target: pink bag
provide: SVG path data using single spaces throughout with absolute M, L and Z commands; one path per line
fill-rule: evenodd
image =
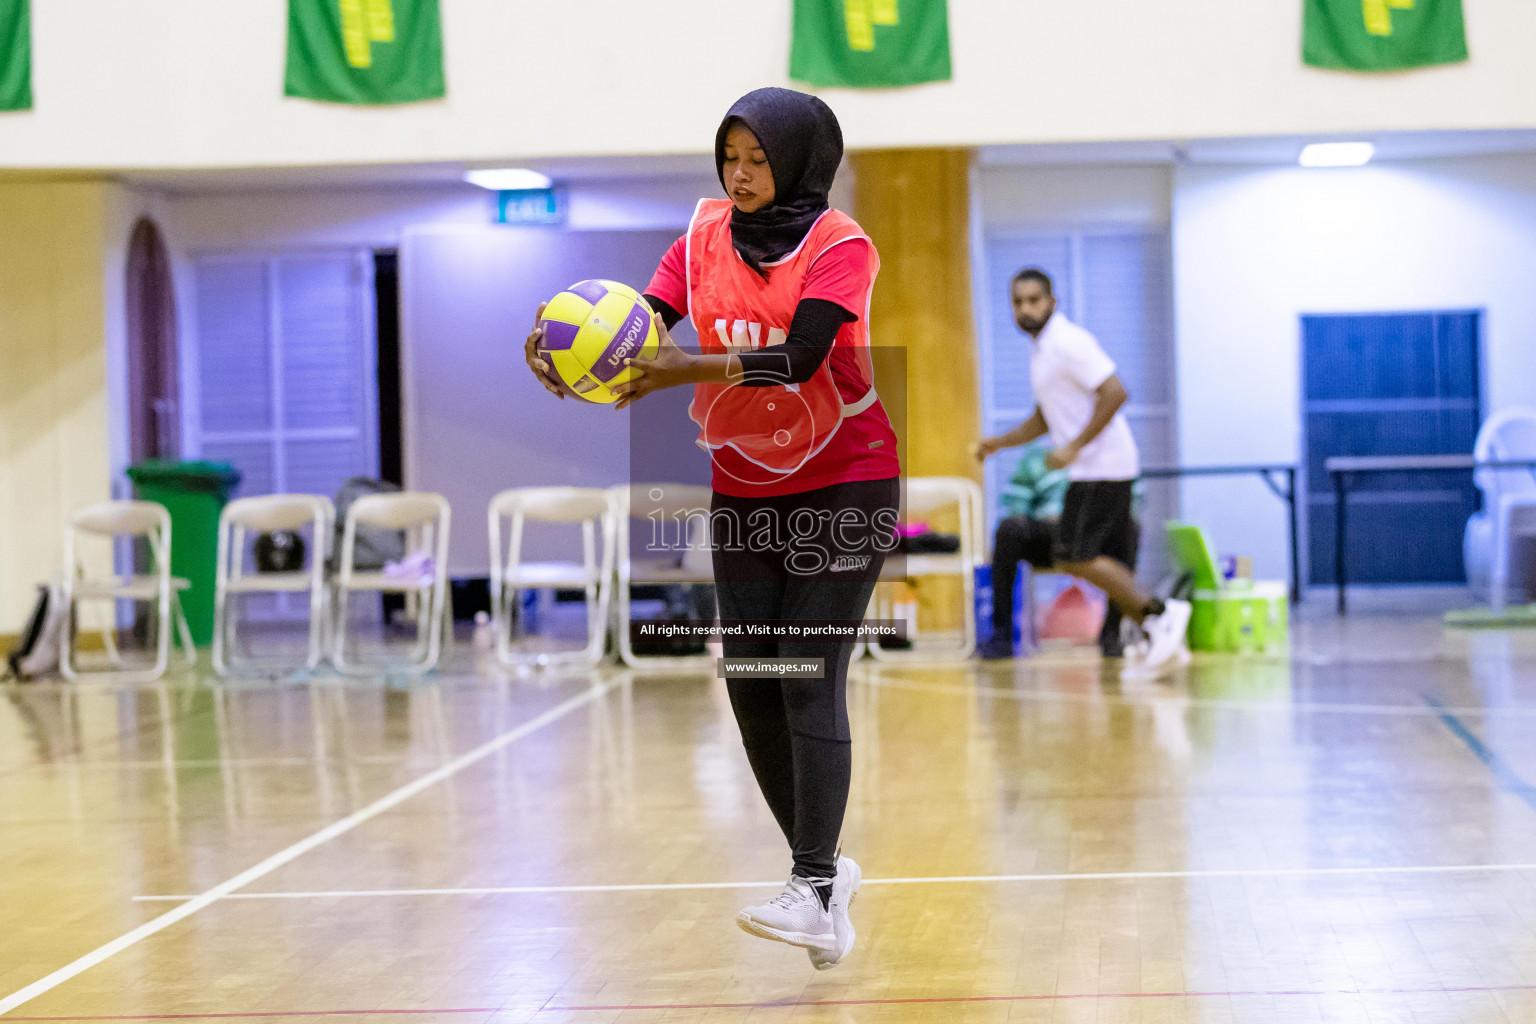
M 1040 638 L 1086 642 L 1096 641 L 1105 613 L 1104 605 L 1088 595 L 1079 584 L 1074 583 L 1056 596 L 1044 613 Z

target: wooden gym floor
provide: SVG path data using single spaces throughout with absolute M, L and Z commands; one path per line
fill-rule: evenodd
M 1359 615 L 1338 623 L 1315 603 L 1296 628 L 1292 660 L 1201 657 L 1178 682 L 1125 688 L 1085 656 L 1061 655 L 994 666 L 860 668 L 849 698 L 856 732 L 854 789 L 844 839 L 867 879 L 854 909 L 860 942 L 843 967 L 818 975 L 799 950 L 749 937 L 732 923 L 737 908 L 775 893 L 789 867 L 784 845 L 755 789 L 720 685 L 704 676 L 497 677 L 460 646 L 451 671 L 417 686 L 184 679 L 140 689 L 40 684 L 0 687 L 0 1020 L 186 1020 L 332 1022 L 772 1022 L 869 1021 L 1536 1022 L 1536 633 L 1452 633 L 1426 615 Z

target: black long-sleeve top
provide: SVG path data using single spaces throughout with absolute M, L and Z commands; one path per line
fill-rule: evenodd
M 785 342 L 781 345 L 737 354 L 744 374 L 741 382 L 747 386 L 765 386 L 804 383 L 811 378 L 830 353 L 838 331 L 843 325 L 856 319 L 856 315 L 837 303 L 821 299 L 808 298 L 798 302 Z M 647 293 L 643 298 L 662 318 L 669 330 L 682 319 L 682 314 L 665 302 Z

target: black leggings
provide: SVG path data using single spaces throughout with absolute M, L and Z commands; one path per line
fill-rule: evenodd
M 839 484 L 793 495 L 748 499 L 715 493 L 711 510 L 715 580 L 721 621 L 754 620 L 812 622 L 863 620 L 891 538 L 899 499 L 897 478 Z M 847 802 L 851 770 L 851 739 L 846 704 L 846 679 L 854 642 L 824 639 L 759 641 L 727 638 L 723 645 L 726 658 L 824 658 L 822 679 L 744 679 L 727 681 L 728 691 L 749 761 L 762 793 L 791 848 L 795 874 L 804 878 L 833 879 L 839 837 Z M 772 524 L 780 529 L 776 538 L 760 528 Z
M 991 581 L 993 597 L 993 637 L 1001 642 L 1012 643 L 1014 616 L 1014 591 L 1019 562 L 1026 562 L 1034 569 L 1048 571 L 1053 567 L 1059 525 L 1056 519 L 1040 520 L 1025 516 L 1011 516 L 999 520 L 995 534 Z M 1132 519 L 1129 527 L 1112 538 L 1104 553 L 1135 571 L 1139 546 L 1139 525 Z M 1118 650 L 1123 612 L 1113 601 L 1108 601 L 1099 639 L 1101 651 Z
M 1052 566 L 1057 527 L 1056 520 L 1041 520 L 1026 516 L 1010 516 L 999 520 L 994 538 L 992 568 L 993 636 L 1008 643 L 1012 642 L 1014 623 L 1014 591 L 1019 561 L 1027 562 L 1033 569 L 1046 570 Z

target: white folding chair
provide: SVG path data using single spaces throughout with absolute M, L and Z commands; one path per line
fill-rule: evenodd
M 976 646 L 975 569 L 987 560 L 983 490 L 972 480 L 961 477 L 909 477 L 904 482 L 905 517 L 925 517 L 954 508 L 958 517 L 959 550 L 951 554 L 911 554 L 889 557 L 881 575 L 882 581 L 891 582 L 929 576 L 959 576 L 962 587 L 961 629 L 956 633 L 910 636 L 911 648 L 904 650 L 883 648 L 877 643 L 866 644 L 869 654 L 882 661 L 923 660 L 953 660 L 969 658 Z M 877 594 L 872 603 L 871 617 L 876 617 L 881 603 Z
M 325 654 L 327 606 L 326 556 L 334 518 L 334 507 L 328 498 L 313 495 L 277 494 L 234 500 L 224 507 L 219 523 L 215 601 L 215 618 L 212 659 L 215 672 L 223 677 L 233 668 L 258 668 L 257 662 L 248 659 L 237 665 L 230 655 L 238 648 L 238 599 L 232 610 L 230 596 L 260 593 L 309 593 L 309 635 L 305 667 L 313 672 Z M 246 572 L 245 556 L 247 536 L 283 530 L 299 531 L 308 525 L 311 536 L 308 568 L 284 573 Z
M 498 494 L 489 505 L 488 522 L 491 558 L 490 586 L 497 661 L 505 667 L 578 665 L 589 668 L 601 661 L 605 653 L 614 560 L 615 515 L 608 491 L 599 488 L 539 487 L 509 489 Z M 531 652 L 514 650 L 511 634 L 514 607 L 521 589 L 564 588 L 584 590 L 587 625 L 586 643 L 580 650 Z M 580 524 L 584 559 L 580 562 L 523 562 L 522 549 L 525 523 L 531 521 Z M 508 544 L 503 545 L 503 521 L 509 521 Z
M 616 541 L 616 644 L 621 660 L 628 666 L 639 668 L 696 670 L 711 663 L 713 655 L 708 652 L 696 655 L 636 655 L 630 639 L 630 587 L 635 584 L 705 584 L 714 582 L 708 523 L 712 496 L 710 487 L 672 483 L 618 485 L 609 490 L 614 506 Z M 634 558 L 629 539 L 631 519 L 644 520 L 652 533 L 661 533 L 659 547 Z
M 1495 609 L 1502 609 L 1507 599 L 1510 563 L 1516 538 L 1536 535 L 1536 468 L 1508 468 L 1504 469 L 1482 469 L 1475 471 L 1475 483 L 1484 494 L 1484 508 L 1491 532 L 1490 571 L 1490 602 Z M 1496 412 L 1482 426 L 1475 442 L 1474 455 L 1478 462 L 1516 461 L 1536 459 L 1536 408 L 1516 407 Z
M 171 576 L 170 563 L 171 523 L 165 507 L 151 502 L 122 500 L 96 504 L 76 512 L 65 529 L 62 595 L 67 614 L 65 627 L 61 632 L 60 668 L 66 679 L 142 683 L 158 681 L 168 668 L 172 628 L 176 631 L 189 666 L 195 664 L 195 650 L 178 595 L 190 586 L 189 581 Z M 148 543 L 152 572 L 145 574 L 86 576 L 78 562 L 78 540 L 82 534 L 103 538 L 142 538 Z M 149 603 L 154 606 L 156 658 L 151 668 L 124 669 L 115 639 L 117 599 Z M 110 602 L 108 620 L 101 634 L 112 669 L 84 671 L 76 666 L 77 602 L 84 600 Z
M 336 670 L 351 675 L 367 675 L 382 671 L 428 672 L 435 668 L 441 655 L 445 618 L 449 613 L 447 589 L 447 564 L 450 518 L 449 503 L 439 494 L 423 492 L 399 492 L 367 495 L 356 500 L 347 510 L 334 580 L 335 601 L 331 659 Z M 404 593 L 416 613 L 417 638 L 404 661 L 352 662 L 347 655 L 348 618 L 352 593 Z M 419 572 L 360 571 L 354 566 L 358 527 L 363 526 L 405 532 L 407 557 L 427 556 L 431 561 L 430 567 Z

